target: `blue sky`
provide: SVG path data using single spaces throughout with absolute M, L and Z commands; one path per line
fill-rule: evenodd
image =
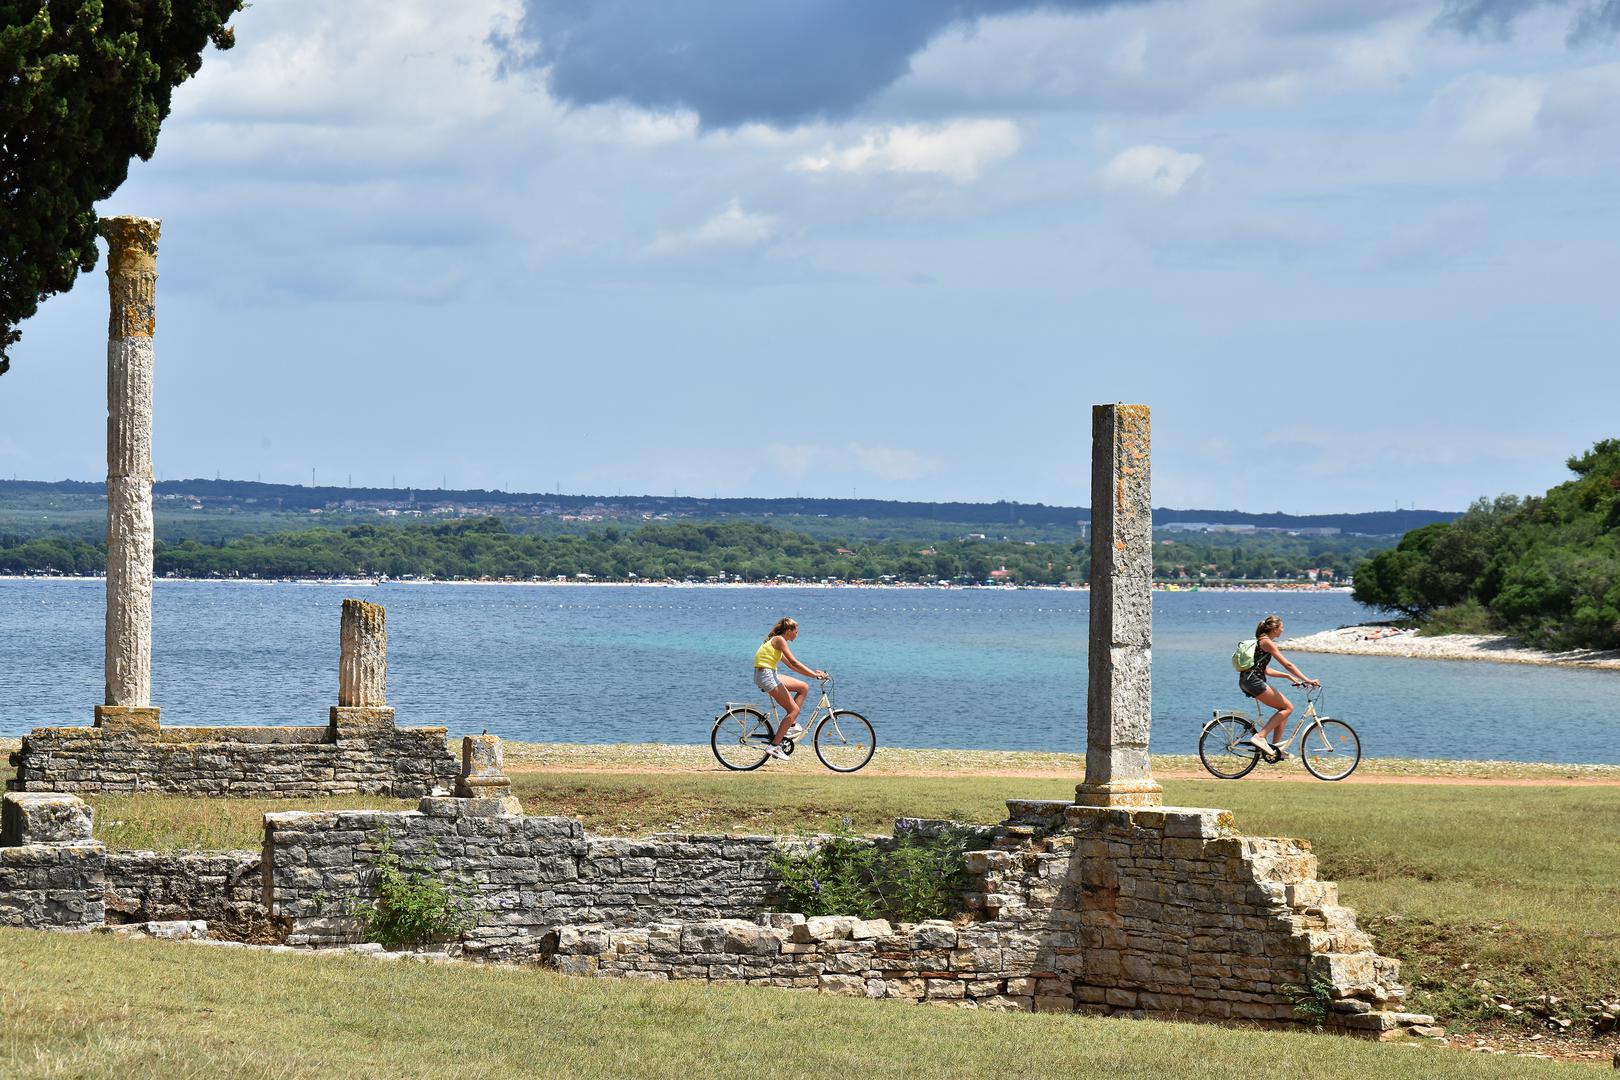
M 159 475 L 331 482 L 603 492 L 1088 502 L 1089 406 L 1121 399 L 1154 407 L 1156 504 L 1289 512 L 1460 507 L 1479 495 L 1537 492 L 1564 478 L 1563 458 L 1619 431 L 1615 251 L 1620 248 L 1620 5 L 1611 0 L 1163 0 L 1030 3 L 1017 0 L 687 0 L 662 4 L 560 0 L 281 0 L 240 14 L 235 51 L 207 54 L 158 141 L 102 212 L 161 216 L 156 455 Z M 0 474 L 49 479 L 104 476 L 105 277 L 100 268 L 30 321 L 0 390 Z

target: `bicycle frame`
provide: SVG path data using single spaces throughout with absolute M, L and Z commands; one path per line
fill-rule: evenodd
M 1317 723 L 1322 718 L 1316 710 L 1316 703 L 1321 697 L 1321 687 L 1307 689 L 1305 708 L 1297 716 L 1292 731 L 1284 741 L 1272 743 L 1279 749 L 1290 750 L 1296 739 L 1300 740 L 1302 750 L 1304 745 L 1303 734 Z M 1260 703 L 1258 699 L 1253 699 L 1254 703 L 1255 730 L 1259 732 L 1264 726 L 1264 711 L 1266 707 Z M 1225 712 L 1218 712 L 1205 724 L 1204 731 L 1208 730 L 1210 726 L 1227 716 L 1245 716 L 1241 712 L 1230 710 Z
M 806 719 L 801 709 L 800 726 L 808 733 L 818 722 L 834 710 L 830 695 L 832 679 L 823 680 L 820 689 L 820 698 Z M 781 705 L 767 692 L 762 691 L 770 707 L 766 715 L 773 733 L 780 724 L 783 716 Z M 740 702 L 726 701 L 726 709 L 755 707 L 751 702 Z

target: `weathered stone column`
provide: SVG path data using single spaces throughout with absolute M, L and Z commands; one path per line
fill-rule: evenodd
M 487 733 L 476 736 L 464 736 L 463 741 L 463 764 L 456 786 L 456 796 L 462 798 L 503 798 L 511 795 L 510 781 L 504 773 L 504 756 L 501 738 Z
M 1076 791 L 1077 804 L 1096 806 L 1161 806 L 1163 790 L 1153 781 L 1148 748 L 1151 725 L 1152 537 L 1150 466 L 1150 409 L 1142 405 L 1113 404 L 1093 406 L 1092 494 L 1086 774 Z
M 343 599 L 341 613 L 338 705 L 330 709 L 330 729 L 334 740 L 371 737 L 394 729 L 394 710 L 386 705 L 386 663 L 387 641 L 384 606 L 356 599 Z
M 110 306 L 108 354 L 108 502 L 104 705 L 96 710 L 97 727 L 152 728 L 158 724 L 158 712 L 150 703 L 153 554 L 152 464 L 153 336 L 155 328 L 155 262 L 161 222 L 155 219 L 116 216 L 102 221 L 100 230 L 107 241 Z
M 357 599 L 345 599 L 342 603 L 340 633 L 339 706 L 381 706 L 386 704 L 386 658 L 387 642 L 384 607 Z

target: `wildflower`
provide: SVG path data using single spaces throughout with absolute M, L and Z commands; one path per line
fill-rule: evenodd
M 818 879 L 813 877 L 811 883 L 812 892 L 820 893 L 822 886 Z

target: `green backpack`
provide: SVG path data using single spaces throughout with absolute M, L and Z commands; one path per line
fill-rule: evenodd
M 1243 639 L 1238 642 L 1231 658 L 1232 667 L 1239 672 L 1247 672 L 1255 666 L 1257 651 L 1257 639 Z

